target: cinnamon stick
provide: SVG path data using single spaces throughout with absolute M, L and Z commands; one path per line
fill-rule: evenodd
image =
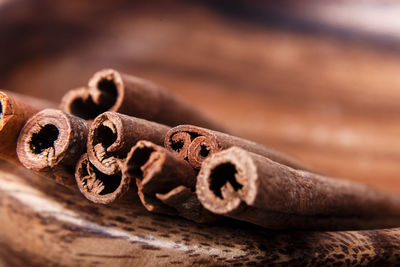
M 220 220 L 220 216 L 217 215 L 210 212 L 204 208 L 199 201 L 196 194 L 190 189 L 184 186 L 178 186 L 173 189 L 169 192 L 164 194 L 158 193 L 155 194 L 156 198 L 166 205 L 173 208 L 177 211 L 179 216 L 200 223 L 205 223 L 214 222 Z
M 28 120 L 22 129 L 17 144 L 17 154 L 20 161 L 25 167 L 50 177 L 57 182 L 67 186 L 76 188 L 74 174 L 75 165 L 79 158 L 85 150 L 88 130 L 86 122 L 78 117 L 71 115 L 59 110 L 51 109 L 46 109 L 37 113 Z
M 65 111 L 89 120 L 106 111 L 111 111 L 142 118 L 172 126 L 188 123 L 214 129 L 222 129 L 219 125 L 207 118 L 193 107 L 158 85 L 149 81 L 133 76 L 121 73 L 112 69 L 104 69 L 95 73 L 89 81 L 87 90 L 83 88 L 73 90 L 67 93 L 63 98 L 61 108 Z
M 26 120 L 39 110 L 11 96 L 4 92 L 0 91 L 0 154 L 0 158 L 16 164 L 20 164 L 16 153 L 16 149 L 18 136 Z
M 88 158 L 87 153 L 84 153 L 81 157 L 76 166 L 75 174 L 75 178 L 79 189 L 84 196 L 89 200 L 95 203 L 105 204 L 109 204 L 114 202 L 119 199 L 127 193 L 131 187 L 131 181 L 130 177 L 122 176 L 120 172 L 110 175 L 105 174 L 101 172 L 92 164 L 90 162 Z
M 214 154 L 205 160 L 197 178 L 196 192 L 199 200 L 205 208 L 217 214 L 225 215 L 271 228 L 312 228 L 335 229 L 356 229 L 392 227 L 400 224 L 400 198 L 392 195 L 383 193 L 363 185 L 322 176 L 308 172 L 293 169 L 237 147 L 233 147 L 224 151 Z
M 60 108 L 66 112 L 82 118 L 87 120 L 91 120 L 103 112 L 107 111 L 107 108 L 101 106 L 94 103 L 89 90 L 87 87 L 80 87 L 80 88 L 69 90 L 63 97 L 61 101 Z
M 138 190 L 138 194 L 143 204 L 147 210 L 158 213 L 162 213 L 175 215 L 179 215 L 188 219 L 199 222 L 203 222 L 217 216 L 209 216 L 209 212 L 205 211 L 200 204 L 194 192 L 196 181 L 196 173 L 188 162 L 177 157 L 163 147 L 156 145 L 152 142 L 141 140 L 133 147 L 127 156 L 123 166 L 123 176 L 130 177 L 136 180 Z
M 94 166 L 100 171 L 105 174 L 110 175 L 117 174 L 120 170 L 120 166 L 116 163 L 125 158 L 127 154 L 136 143 L 138 141 L 143 139 L 151 141 L 157 144 L 162 144 L 165 135 L 169 128 L 167 126 L 153 122 L 113 112 L 106 112 L 96 117 L 96 118 L 91 125 L 88 136 L 87 151 L 89 159 Z
M 259 154 L 277 162 L 278 162 L 296 169 L 308 170 L 307 167 L 293 159 L 283 154 L 251 141 L 219 132 L 191 125 L 180 125 L 169 130 L 165 138 L 165 147 L 171 151 L 175 151 L 180 158 L 187 159 L 193 168 L 200 168 L 203 161 L 209 156 L 219 151 L 233 146 L 237 146 L 254 153 Z

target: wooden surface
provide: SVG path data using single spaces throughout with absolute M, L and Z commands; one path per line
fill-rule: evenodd
M 264 265 L 268 263 L 313 264 L 343 263 L 362 264 L 377 264 L 400 263 L 400 229 L 375 231 L 345 232 L 289 232 L 269 231 L 245 224 L 239 224 L 227 221 L 224 225 L 212 225 L 198 224 L 178 218 L 150 214 L 137 202 L 127 203 L 111 206 L 96 205 L 89 202 L 82 196 L 34 174 L 25 169 L 18 169 L 1 161 L 0 199 L 0 265 L 9 266 L 107 266 L 111 265 L 163 266 L 167 265 L 204 266 L 231 266 Z
M 176 93 L 231 129 L 236 135 L 250 139 L 291 155 L 325 174 L 363 182 L 378 188 L 400 194 L 400 140 L 400 90 L 400 64 L 399 41 L 388 34 L 364 34 L 357 25 L 350 31 L 342 24 L 340 29 L 313 16 L 311 24 L 304 23 L 307 12 L 297 9 L 280 13 L 273 8 L 238 2 L 231 8 L 209 3 L 165 1 L 161 3 L 138 4 L 127 1 L 97 1 L 96 5 L 79 2 L 35 1 L 4 1 L 0 6 L 0 48 L 3 52 L 0 59 L 0 88 L 41 97 L 57 102 L 67 90 L 85 85 L 94 72 L 107 66 L 154 81 Z M 90 204 L 81 196 L 25 171 L 0 163 L 0 265 L 111 265 L 154 265 L 154 259 L 160 265 L 234 265 L 272 262 L 322 264 L 337 262 L 376 265 L 399 261 L 399 229 L 358 233 L 271 232 L 241 224 L 233 224 L 226 227 L 201 225 L 170 217 L 150 215 L 140 205 L 100 206 Z

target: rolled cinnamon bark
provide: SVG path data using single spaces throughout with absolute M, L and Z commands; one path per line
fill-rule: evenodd
M 122 176 L 120 172 L 112 175 L 108 175 L 101 172 L 92 164 L 90 162 L 88 158 L 87 153 L 84 153 L 81 157 L 76 166 L 75 175 L 76 182 L 81 193 L 89 200 L 95 203 L 105 204 L 109 204 L 119 199 L 127 193 L 131 187 L 131 183 L 129 178 Z
M 16 152 L 17 142 L 18 136 L 26 120 L 39 110 L 11 96 L 4 92 L 0 91 L 0 158 L 16 164 L 20 164 Z
M 104 69 L 95 73 L 88 83 L 89 89 L 87 90 L 82 88 L 70 91 L 63 98 L 61 108 L 65 111 L 89 120 L 94 118 L 101 113 L 107 111 L 111 111 L 142 118 L 172 126 L 188 123 L 214 129 L 222 129 L 219 125 L 207 118 L 193 107 L 158 85 L 146 80 L 133 76 L 121 73 L 112 69 Z
M 198 222 L 202 222 L 214 216 L 205 216 L 209 214 L 202 208 L 194 192 L 196 181 L 196 173 L 188 162 L 176 157 L 173 153 L 169 152 L 165 148 L 148 141 L 141 140 L 133 147 L 127 156 L 123 166 L 123 176 L 129 177 L 136 180 L 139 196 L 146 209 L 153 212 L 178 215 Z
M 201 204 L 197 198 L 197 195 L 190 189 L 184 186 L 178 186 L 173 189 L 169 192 L 164 194 L 156 193 L 156 198 L 166 205 L 173 208 L 177 211 L 179 216 L 200 223 L 204 223 L 213 222 L 217 221 L 221 219 L 219 215 L 214 214 L 205 209 Z
M 80 87 L 80 88 L 69 90 L 63 97 L 61 101 L 60 108 L 66 112 L 82 118 L 86 120 L 93 120 L 95 117 L 104 112 L 108 109 L 94 103 L 89 90 L 87 87 Z
M 293 169 L 237 147 L 233 147 L 210 156 L 205 160 L 197 178 L 196 191 L 198 198 L 204 207 L 212 212 L 255 223 L 268 228 L 310 228 L 333 229 L 361 229 L 391 227 L 400 225 L 400 198 L 396 196 L 377 191 L 364 185 L 317 175 L 312 173 Z
M 89 159 L 96 168 L 103 173 L 109 175 L 113 175 L 120 171 L 120 166 L 116 162 L 125 158 L 127 154 L 137 141 L 144 139 L 162 145 L 164 137 L 169 128 L 168 126 L 129 116 L 113 112 L 105 112 L 96 118 L 90 126 L 87 147 L 87 151 Z
M 164 143 L 166 148 L 171 151 L 175 151 L 180 158 L 187 159 L 193 168 L 200 168 L 203 161 L 209 156 L 219 151 L 233 146 L 237 146 L 249 151 L 263 156 L 275 161 L 296 169 L 308 170 L 307 167 L 295 160 L 281 153 L 268 148 L 260 144 L 244 139 L 226 134 L 195 126 L 189 125 L 180 125 L 169 130 L 166 135 Z
M 28 120 L 22 129 L 17 144 L 17 154 L 20 161 L 25 167 L 45 175 L 52 178 L 57 182 L 67 186 L 76 188 L 74 176 L 74 171 L 76 163 L 84 152 L 86 147 L 87 133 L 87 124 L 84 120 L 59 110 L 51 109 L 46 109 L 37 113 Z

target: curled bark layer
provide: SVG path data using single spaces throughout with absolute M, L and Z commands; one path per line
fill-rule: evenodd
M 96 168 L 104 174 L 111 175 L 118 173 L 121 170 L 117 161 L 124 159 L 130 150 L 136 143 L 138 141 L 143 139 L 151 141 L 157 144 L 162 144 L 165 135 L 169 128 L 167 126 L 153 122 L 113 112 L 105 112 L 96 118 L 90 126 L 87 147 L 87 151 L 89 159 Z
M 317 175 L 312 173 L 293 169 L 275 162 L 256 154 L 251 153 L 237 147 L 233 147 L 224 151 L 214 154 L 205 160 L 197 178 L 196 192 L 200 201 L 205 208 L 217 214 L 226 215 L 242 220 L 251 222 L 270 228 L 312 228 L 335 229 L 358 229 L 392 227 L 400 224 L 400 198 L 396 196 L 377 191 L 364 185 Z
M 89 81 L 88 88 L 78 88 L 67 93 L 63 98 L 61 108 L 66 111 L 89 120 L 93 119 L 98 115 L 106 111 L 111 111 L 138 117 L 172 126 L 188 123 L 214 129 L 221 129 L 221 127 L 198 111 L 193 107 L 158 85 L 149 81 L 130 75 L 124 74 L 112 69 L 104 69 L 95 73 Z
M 194 192 L 196 181 L 196 173 L 190 165 L 185 161 L 176 157 L 175 155 L 164 148 L 148 141 L 142 140 L 135 145 L 128 154 L 123 166 L 123 175 L 136 180 L 139 196 L 146 209 L 153 212 L 178 215 L 198 222 L 208 220 L 208 212 L 202 208 Z
M 122 176 L 120 172 L 112 175 L 108 175 L 101 172 L 92 164 L 90 162 L 88 158 L 87 153 L 84 153 L 76 165 L 75 176 L 76 182 L 81 193 L 89 200 L 95 203 L 105 204 L 109 204 L 114 202 L 124 196 L 131 188 L 131 179 L 126 176 Z
M 43 174 L 52 178 L 63 185 L 75 187 L 74 171 L 76 163 L 84 152 L 86 147 L 87 133 L 87 124 L 84 120 L 59 110 L 51 109 L 46 109 L 37 113 L 28 120 L 22 129 L 17 144 L 17 152 L 20 162 L 27 168 Z
M 15 98 L 4 92 L 0 92 L 0 158 L 16 164 L 20 163 L 17 156 L 16 151 L 18 137 L 21 130 L 25 122 L 29 118 L 39 110 Z
M 61 101 L 60 108 L 66 112 L 85 119 L 88 120 L 93 120 L 95 117 L 104 112 L 107 111 L 107 108 L 96 104 L 93 100 L 90 93 L 89 89 L 86 87 L 81 87 L 79 88 L 73 89 L 67 92 L 63 97 Z
M 180 125 L 169 130 L 164 140 L 165 147 L 171 151 L 175 151 L 180 158 L 187 159 L 194 168 L 200 168 L 203 161 L 209 156 L 219 151 L 233 146 L 237 146 L 249 151 L 263 156 L 280 163 L 296 169 L 308 170 L 307 167 L 295 160 L 283 154 L 251 141 L 223 133 L 191 125 Z

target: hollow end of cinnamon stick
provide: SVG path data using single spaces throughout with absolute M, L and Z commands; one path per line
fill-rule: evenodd
M 227 214 L 239 211 L 243 208 L 242 202 L 250 204 L 253 202 L 257 194 L 257 182 L 258 177 L 256 167 L 246 151 L 237 147 L 233 147 L 212 155 L 204 161 L 199 173 L 197 177 L 196 192 L 199 200 L 205 208 L 216 214 Z
M 87 132 L 87 123 L 79 118 L 59 110 L 51 109 L 46 109 L 37 113 L 27 121 L 21 131 L 17 145 L 17 152 L 20 162 L 27 168 L 39 172 L 57 173 L 59 171 L 70 174 L 72 179 L 74 171 L 75 164 L 84 151 L 86 146 Z M 70 185 L 73 179 L 71 181 L 61 181 Z
M 112 69 L 104 69 L 95 73 L 90 79 L 88 84 L 89 86 L 90 93 L 94 103 L 108 110 L 113 111 L 117 111 L 121 106 L 124 99 L 124 89 L 125 85 L 121 75 L 119 72 Z
M 215 136 L 206 129 L 190 125 L 181 125 L 170 129 L 167 133 L 165 137 L 164 144 L 166 148 L 170 151 L 175 152 L 179 158 L 188 160 L 192 167 L 196 168 L 200 168 L 203 161 L 210 155 L 221 150 L 221 148 Z
M 108 107 L 102 106 L 95 102 L 94 101 L 90 93 L 88 88 L 84 87 L 74 89 L 67 92 L 63 97 L 61 101 L 60 108 L 66 112 L 82 118 L 86 120 L 93 120 L 97 116 L 102 113 L 108 110 Z
M 196 174 L 189 164 L 183 160 L 175 157 L 176 156 L 164 148 L 146 140 L 140 140 L 131 150 L 128 154 L 124 163 L 124 173 L 132 177 L 136 178 L 141 185 L 141 190 L 147 194 L 166 193 L 175 187 L 181 185 L 194 189 L 196 177 Z
M 124 174 L 139 180 L 138 183 L 142 184 L 141 185 L 141 190 L 144 188 L 148 188 L 152 189 L 143 193 L 156 193 L 158 189 L 162 189 L 162 185 L 156 182 L 151 181 L 153 177 L 161 172 L 163 164 L 165 161 L 165 156 L 162 152 L 159 147 L 148 141 L 141 140 L 135 145 L 127 155 L 124 165 Z
M 136 178 L 139 198 L 146 209 L 152 212 L 161 213 L 172 215 L 178 215 L 194 221 L 205 221 L 213 217 L 208 215 L 201 206 L 194 192 L 196 177 L 196 173 L 189 163 L 182 159 L 176 157 L 175 155 L 164 148 L 148 141 L 141 140 L 134 146 L 128 154 L 123 166 L 123 170 L 124 175 Z
M 81 193 L 89 200 L 95 203 L 104 204 L 109 204 L 115 201 L 123 196 L 128 192 L 131 186 L 131 181 L 130 177 L 126 176 L 122 176 L 121 173 L 110 175 L 105 174 L 101 172 L 90 162 L 86 153 L 81 157 L 76 166 L 75 175 L 76 182 Z
M 61 109 L 67 112 L 83 118 L 87 120 L 92 120 L 102 113 L 108 111 L 119 111 L 120 108 L 124 100 L 125 86 L 120 73 L 111 69 L 104 69 L 95 73 L 90 79 L 88 85 L 90 87 L 83 87 L 71 90 L 64 95 L 60 104 Z
M 119 116 L 112 112 L 106 112 L 96 117 L 89 130 L 89 136 L 87 146 L 87 150 L 88 156 L 92 164 L 101 172 L 108 175 L 113 175 L 119 171 L 118 157 L 113 152 L 120 150 L 124 144 L 122 135 L 123 133 L 123 123 Z
M 11 96 L 4 92 L 0 91 L 0 140 L 2 140 L 0 143 L 0 157 L 5 160 L 9 161 L 13 163 L 20 164 L 16 153 L 16 148 L 17 144 L 18 136 L 24 124 L 28 118 L 38 111 L 37 109 Z
M 157 144 L 162 144 L 165 134 L 170 129 L 167 126 L 153 122 L 113 112 L 105 112 L 97 117 L 90 126 L 87 148 L 89 160 L 102 172 L 109 175 L 113 174 L 120 170 L 119 164 L 117 164 L 118 161 L 124 159 L 130 150 L 136 143 L 138 141 L 143 139 L 151 141 Z

